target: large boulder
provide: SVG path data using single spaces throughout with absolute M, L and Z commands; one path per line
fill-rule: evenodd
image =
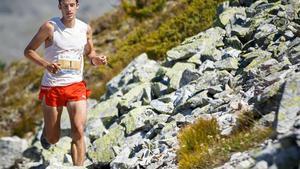
M 141 82 L 148 82 L 153 78 L 154 78 L 160 66 L 157 62 L 149 59 L 148 58 L 147 54 L 143 53 L 131 62 L 122 72 L 107 83 L 107 89 L 106 98 L 107 98 L 112 95 L 118 91 L 123 87 L 130 84 L 130 83 Z
M 300 73 L 298 73 L 294 75 L 294 77 L 287 81 L 285 85 L 284 84 L 284 89 L 278 112 L 278 122 L 277 129 L 276 129 L 279 134 L 285 134 L 291 130 L 298 114 L 299 111 L 300 113 L 300 105 L 299 107 L 300 99 Z
M 92 161 L 93 163 L 101 166 L 102 165 L 106 165 L 110 163 L 115 157 L 116 154 L 114 150 L 114 146 L 119 146 L 123 144 L 124 143 L 125 135 L 124 131 L 125 131 L 124 127 L 123 127 L 119 125 L 115 125 L 109 129 L 107 134 L 99 138 L 94 141 L 92 147 L 90 148 L 88 152 L 88 156 Z
M 0 140 L 0 168 L 9 168 L 13 166 L 17 160 L 23 159 L 22 158 L 22 153 L 27 149 L 28 145 L 27 141 L 18 137 L 14 136 L 16 137 L 2 137 Z
M 187 39 L 179 46 L 175 47 L 167 52 L 167 60 L 169 61 L 173 61 L 183 59 L 187 59 L 193 56 L 194 54 L 199 53 L 207 53 L 212 50 L 211 49 L 216 47 L 223 46 L 224 45 L 222 40 L 225 35 L 225 30 L 221 29 L 223 28 L 215 27 L 217 28 L 211 28 L 204 32 L 202 32 L 197 35 Z M 213 34 L 215 36 L 210 36 Z

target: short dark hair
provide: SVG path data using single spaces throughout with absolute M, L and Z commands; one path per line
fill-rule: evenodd
M 58 0 L 59 5 L 60 4 L 62 0 Z M 79 3 L 79 0 L 76 0 L 76 3 Z

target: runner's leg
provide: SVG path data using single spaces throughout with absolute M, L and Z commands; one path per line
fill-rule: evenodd
M 45 100 L 45 98 L 43 98 L 42 105 L 42 109 L 44 116 L 44 128 L 43 132 L 44 136 L 49 143 L 54 144 L 59 141 L 60 135 L 60 121 L 63 108 L 64 107 L 53 107 L 46 105 Z
M 67 108 L 68 110 L 71 123 L 71 136 L 72 138 L 71 149 L 73 164 L 79 166 L 83 165 L 85 158 L 85 149 L 84 134 L 84 130 L 86 119 L 87 104 L 86 100 L 80 100 L 78 101 L 72 101 L 67 103 Z

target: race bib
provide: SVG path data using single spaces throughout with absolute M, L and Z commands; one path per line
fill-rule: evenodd
M 82 65 L 81 57 L 77 55 L 74 52 L 74 55 L 70 55 L 70 52 L 69 55 L 65 55 L 63 54 L 59 55 L 58 60 L 58 64 L 60 64 L 61 69 L 60 73 L 65 74 L 81 74 L 81 69 Z
M 74 70 L 81 70 L 81 61 L 67 60 L 59 59 L 58 62 L 58 64 L 60 64 L 61 69 Z

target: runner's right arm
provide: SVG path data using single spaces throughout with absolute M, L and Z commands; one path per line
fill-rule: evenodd
M 50 72 L 52 73 L 56 73 L 60 68 L 58 64 L 56 63 L 50 63 L 40 56 L 39 55 L 36 51 L 36 49 L 38 49 L 42 43 L 51 40 L 54 28 L 49 22 L 47 22 L 43 24 L 30 42 L 25 49 L 24 52 L 25 57 L 26 57 L 31 60 L 35 63 L 45 68 Z

